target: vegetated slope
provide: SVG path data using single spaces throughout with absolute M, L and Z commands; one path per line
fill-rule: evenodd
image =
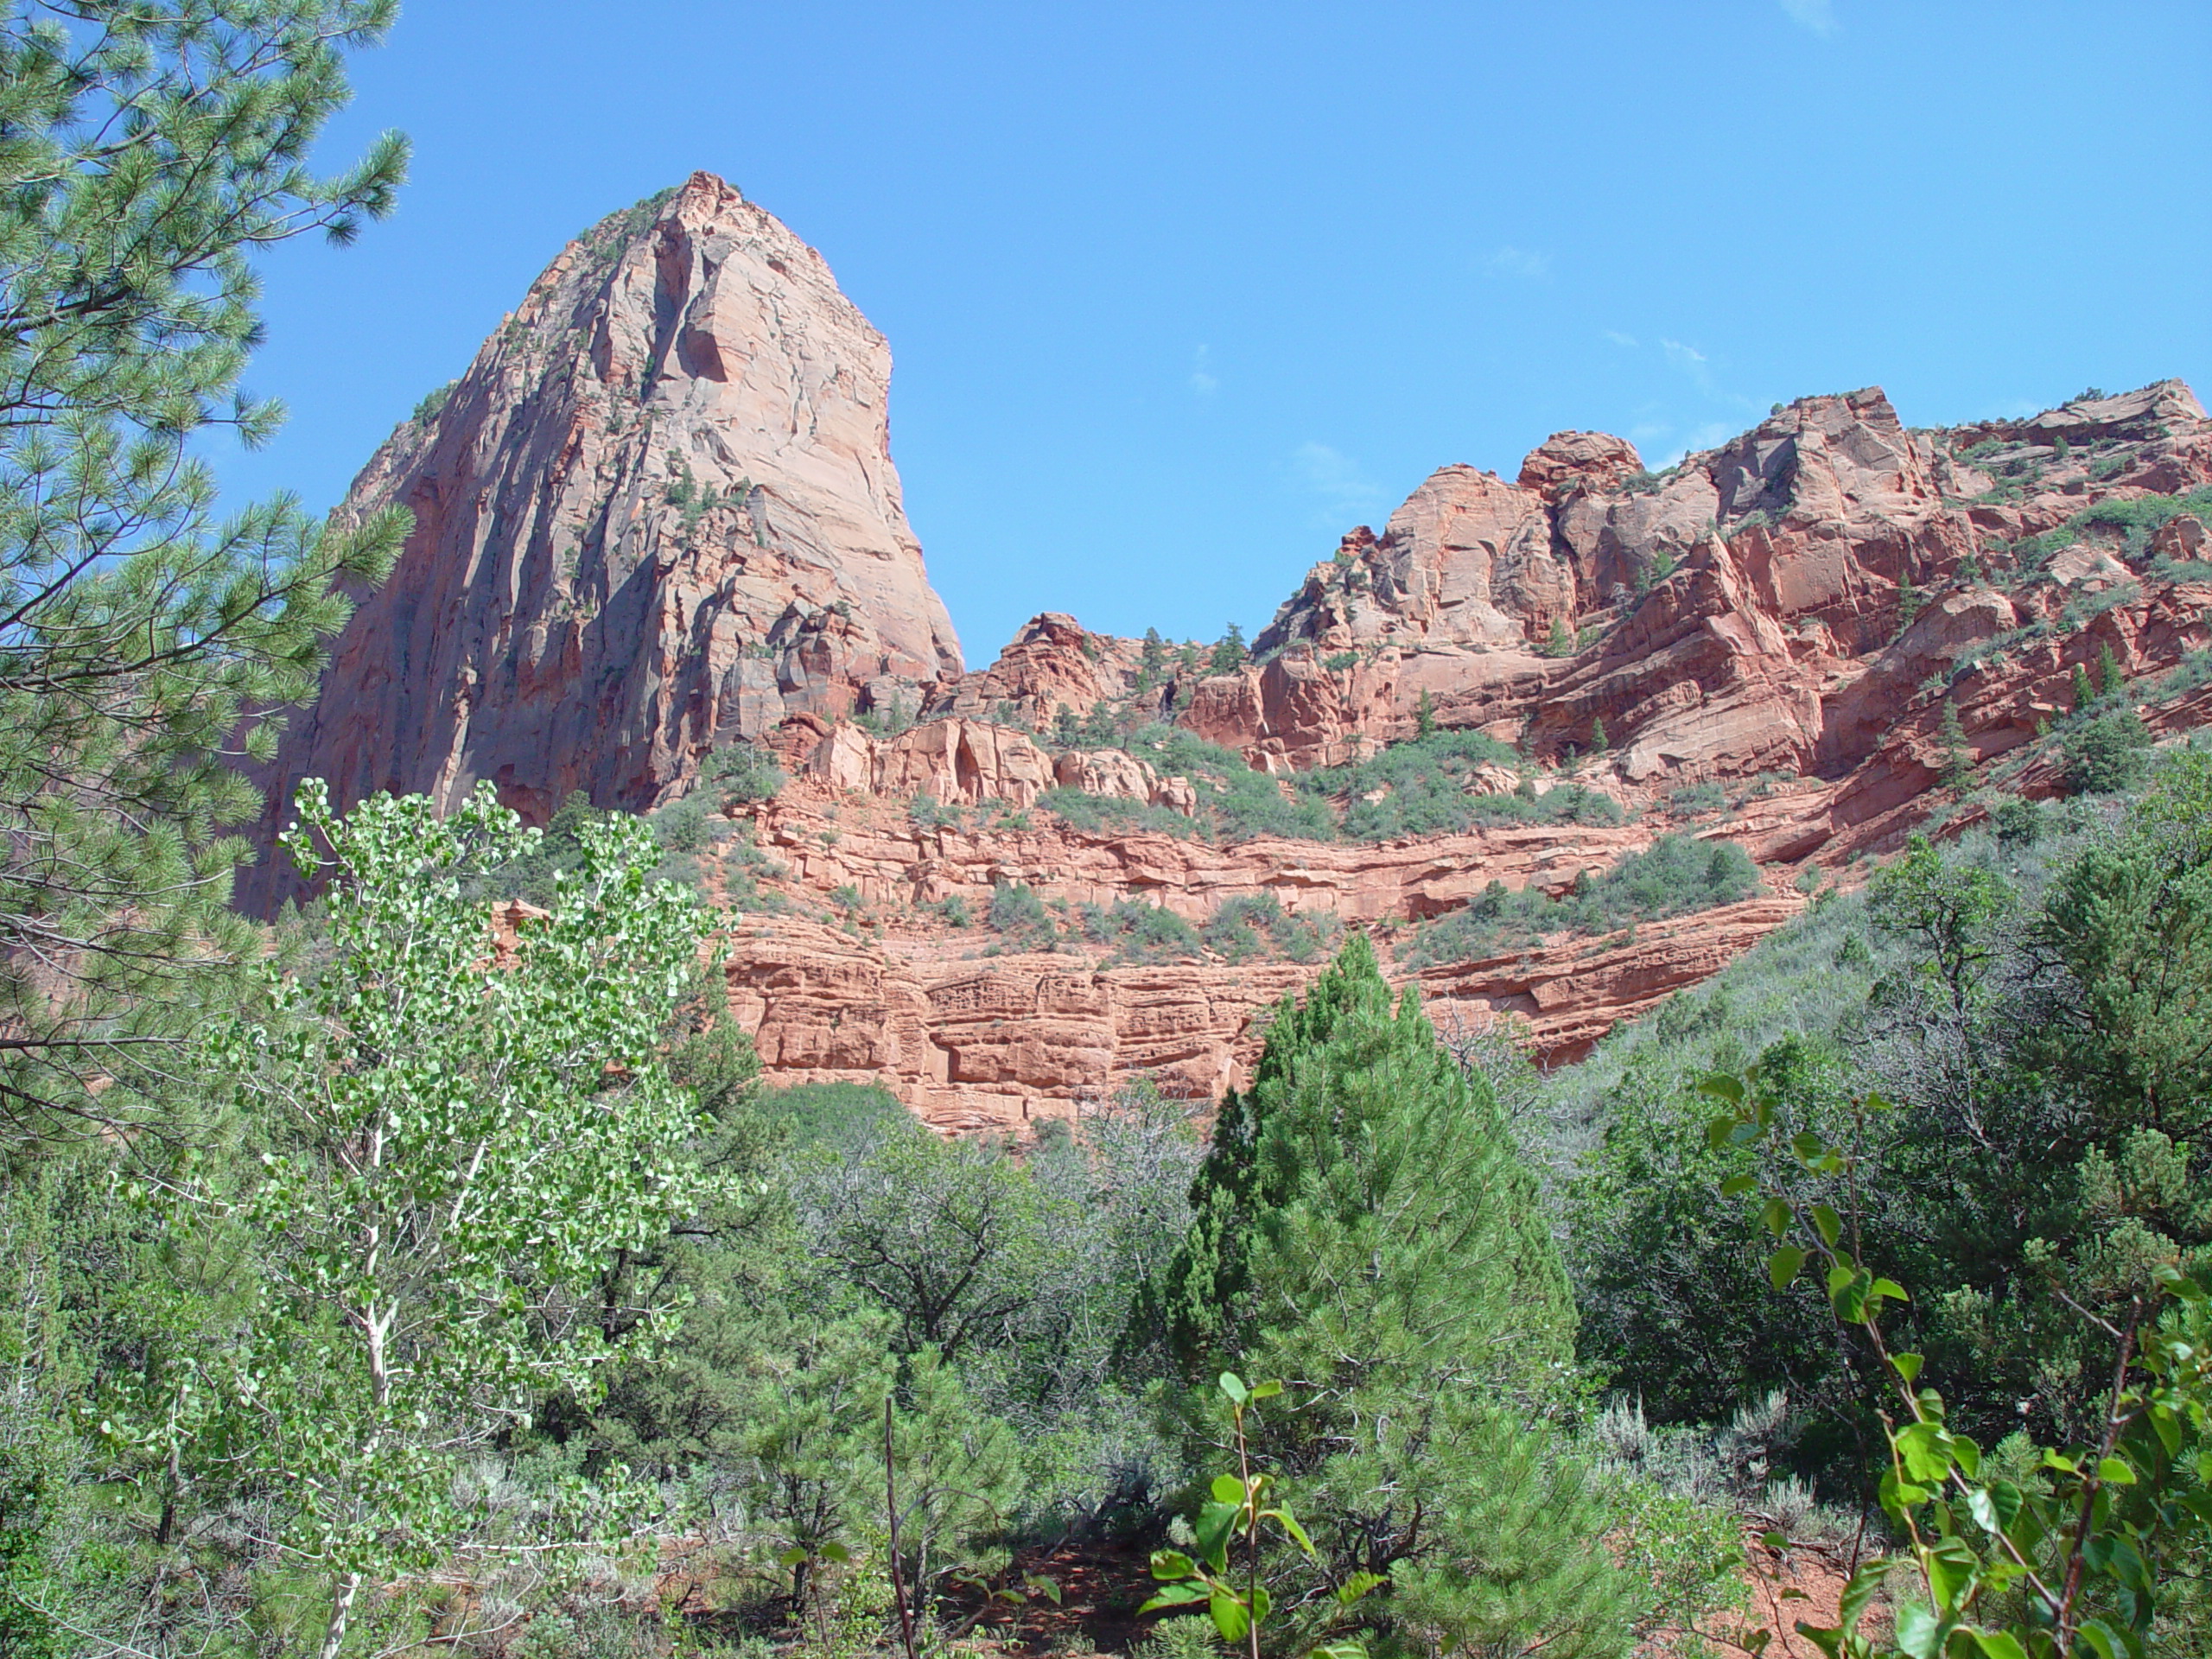
M 904 521 L 884 442 L 888 354 L 810 249 L 707 175 L 601 225 L 562 254 L 463 378 L 401 429 L 364 473 L 345 512 L 399 500 L 419 516 L 405 560 L 341 639 L 318 707 L 295 716 L 274 779 L 329 774 L 341 800 L 384 786 L 454 796 L 480 778 L 539 822 L 575 791 L 600 808 L 689 807 L 702 887 L 734 911 L 731 1004 L 786 1081 L 883 1079 L 945 1128 L 1057 1113 L 1142 1071 L 1200 1096 L 1234 1083 L 1257 1045 L 1252 1018 L 1311 971 L 1300 960 L 1347 925 L 1374 928 L 1464 1022 L 1510 1022 L 1548 1058 L 1568 1058 L 1796 912 L 1799 887 L 1940 817 L 1971 823 L 2000 796 L 2064 788 L 2088 747 L 2129 749 L 2139 734 L 2075 712 L 2112 681 L 2153 734 L 2190 729 L 2212 704 L 2212 566 L 2202 560 L 2212 423 L 2180 382 L 2082 398 L 2029 421 L 1908 429 L 1878 389 L 1798 400 L 1728 443 L 1653 474 L 1623 439 L 1555 434 L 1513 480 L 1449 466 L 1312 569 L 1253 644 L 1106 637 L 1058 613 L 1039 615 L 984 670 L 967 673 Z M 1675 856 L 1678 893 L 1603 912 L 1570 896 L 1668 836 L 1736 843 L 1765 874 L 1758 890 L 1683 875 L 1712 858 Z M 983 926 L 1014 889 L 1034 899 L 1009 930 Z M 245 887 L 264 906 L 284 890 L 273 868 Z
M 1922 825 L 1970 826 L 2006 799 L 2082 788 L 2101 761 L 2202 723 L 2212 674 L 2202 524 L 2206 424 L 2184 390 L 2168 385 L 2074 409 L 2065 446 L 2032 442 L 2047 426 L 1897 435 L 1906 461 L 1975 498 L 1938 495 L 1892 519 L 1794 477 L 1792 503 L 1688 548 L 1673 571 L 1663 537 L 1644 592 L 1511 648 L 1491 621 L 1455 644 L 1450 607 L 1415 627 L 1335 561 L 1287 607 L 1263 662 L 1236 661 L 1237 645 L 1108 639 L 1058 615 L 1033 621 L 991 669 L 941 687 L 918 724 L 790 725 L 776 736 L 798 779 L 773 805 L 740 808 L 791 866 L 798 895 L 846 893 L 848 922 L 894 983 L 926 962 L 920 1004 L 989 1006 L 983 1046 L 953 1039 L 948 1015 L 869 1002 L 833 1028 L 881 1040 L 822 1039 L 838 1000 L 776 970 L 789 992 L 747 1002 L 771 1065 L 841 1077 L 888 1071 L 916 1107 L 948 1127 L 1056 1109 L 1141 1069 L 1202 1096 L 1233 1083 L 1254 1051 L 1252 1020 L 1294 963 L 1230 963 L 1204 944 L 1224 905 L 1264 901 L 1318 928 L 1360 924 L 1398 937 L 1394 961 L 1467 1027 L 1504 1021 L 1548 1061 L 1573 1060 L 1617 1020 L 1648 1009 L 1796 911 L 1800 893 Z M 1708 884 L 1709 855 L 1672 858 L 1673 893 L 1612 912 L 1560 900 L 1669 836 L 1738 845 L 1768 874 L 1749 896 L 1738 873 Z M 1688 676 L 1648 705 L 1605 702 L 1581 728 L 1591 747 L 1546 742 L 1562 697 L 1672 665 Z M 1759 702 L 1783 681 L 1735 679 L 1710 692 L 1696 664 L 1749 671 L 1735 645 L 1780 638 L 1805 709 Z M 948 907 L 981 921 L 1009 883 L 1066 914 L 1009 938 L 945 929 Z M 1386 563 L 1407 545 L 1456 581 L 1491 556 L 1464 537 L 1430 547 L 1417 513 L 1370 550 Z M 1275 695 L 1294 723 L 1233 747 L 1193 728 L 1239 696 L 1263 709 Z M 1788 612 L 1838 560 L 1853 565 L 1851 608 Z M 1081 1007 L 1053 1000 L 1077 969 L 1007 960 L 1041 945 L 1083 960 Z M 1707 728 L 1761 734 L 1742 752 L 1669 747 Z M 1935 539 L 1885 583 L 1869 572 L 1908 532 Z M 1453 728 L 1471 697 L 1509 696 L 1509 719 Z M 1101 929 L 1077 918 L 1135 903 L 1171 914 Z M 1573 526 L 1595 493 L 1567 488 L 1529 458 Z M 1867 447 L 1847 430 L 1819 451 L 1831 474 Z M 1607 483 L 1630 504 L 1690 483 Z M 1889 420 L 1877 398 L 1811 402 Z M 1295 632 L 1342 599 L 1318 645 Z M 1662 611 L 1673 640 L 1644 655 Z M 1822 429 L 1807 407 L 1776 423 Z M 1431 683 L 1380 678 L 1394 664 Z M 1711 480 L 1712 456 L 1680 469 Z

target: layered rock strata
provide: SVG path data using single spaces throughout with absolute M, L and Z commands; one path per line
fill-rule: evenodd
M 2212 645 L 2204 524 L 2186 512 L 2155 526 L 2130 505 L 2212 484 L 2212 421 L 2179 381 L 1947 432 L 1906 429 L 1878 389 L 1798 400 L 1729 442 L 1655 473 L 1626 440 L 1598 432 L 1554 434 L 1509 480 L 1465 465 L 1440 468 L 1382 526 L 1355 528 L 1306 576 L 1234 671 L 1210 672 L 1204 652 L 1097 633 L 1058 612 L 1039 614 L 987 669 L 969 673 L 904 513 L 887 440 L 888 351 L 810 248 L 719 179 L 702 175 L 589 231 L 558 256 L 461 378 L 396 431 L 353 484 L 341 521 L 400 505 L 416 515 L 398 568 L 336 642 L 318 703 L 293 715 L 270 772 L 270 840 L 296 779 L 325 775 L 343 803 L 385 788 L 456 800 L 483 779 L 537 822 L 576 789 L 601 806 L 647 810 L 711 784 L 716 751 L 757 742 L 795 778 L 775 804 L 738 808 L 755 846 L 750 874 L 716 861 L 709 894 L 731 899 L 728 995 L 776 1078 L 881 1078 L 943 1128 L 1000 1128 L 1065 1111 L 1141 1073 L 1201 1099 L 1242 1077 L 1269 1007 L 1315 969 L 1288 961 L 1140 963 L 1083 943 L 1080 907 L 1150 903 L 1204 925 L 1238 899 L 1395 938 L 1498 882 L 1558 891 L 1670 830 L 1737 840 L 1769 871 L 1770 892 L 1747 903 L 1597 938 L 1553 937 L 1504 957 L 1405 971 L 1452 1020 L 1508 1023 L 1556 1059 L 1716 968 L 1800 907 L 1793 879 L 1892 848 L 1943 805 L 1954 830 L 1980 810 L 1939 787 L 1963 763 L 2031 795 L 2056 788 L 2058 760 L 2037 734 L 2071 709 L 2075 671 L 2115 663 L 2163 734 L 2212 715 L 2212 688 L 2166 671 Z M 1048 810 L 1069 789 L 1193 817 L 1206 788 L 1109 741 L 1153 721 L 1173 721 L 1277 776 L 1360 759 L 1430 724 L 1487 730 L 1522 755 L 1467 781 L 1477 791 L 1541 790 L 1568 772 L 1626 811 L 1617 827 L 1514 826 L 1376 845 L 1081 830 Z M 1060 909 L 1062 948 L 1027 956 L 957 920 L 1016 883 Z M 1726 810 L 1692 817 L 1674 804 L 1685 785 L 1728 784 Z M 245 901 L 265 910 L 287 891 L 274 861 L 242 884 Z

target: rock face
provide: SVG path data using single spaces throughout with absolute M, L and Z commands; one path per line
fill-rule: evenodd
M 1505 1022 L 1555 1060 L 1712 971 L 1801 907 L 1789 876 L 1889 849 L 1929 817 L 1954 766 L 2003 765 L 2008 789 L 2048 792 L 2058 766 L 2037 732 L 2071 709 L 2073 674 L 2110 654 L 2163 734 L 2212 719 L 2212 685 L 2165 671 L 2212 645 L 2203 503 L 2146 504 L 2212 485 L 2212 420 L 2178 380 L 1950 432 L 1907 429 L 1879 389 L 1799 399 L 1729 442 L 1654 474 L 1628 442 L 1600 432 L 1554 433 L 1508 480 L 1465 465 L 1436 471 L 1383 524 L 1354 528 L 1282 604 L 1242 667 L 1214 673 L 1204 648 L 1097 634 L 1058 612 L 1036 616 L 988 669 L 969 673 L 904 515 L 887 440 L 888 351 L 810 248 L 719 179 L 705 174 L 594 227 L 559 255 L 461 378 L 396 432 L 356 480 L 340 518 L 403 505 L 416 516 L 399 566 L 336 642 L 316 706 L 294 714 L 270 772 L 269 842 L 298 778 L 324 775 L 343 804 L 384 788 L 454 802 L 483 779 L 537 821 L 576 789 L 603 808 L 652 809 L 700 785 L 717 749 L 755 741 L 794 775 L 773 804 L 728 808 L 750 839 L 700 854 L 707 896 L 728 904 L 729 1004 L 776 1079 L 880 1078 L 942 1128 L 1001 1128 L 1060 1113 L 1142 1072 L 1198 1099 L 1242 1077 L 1268 1008 L 1319 965 L 1184 942 L 1165 966 L 1116 941 L 1135 904 L 1202 927 L 1237 905 L 1321 931 L 1370 926 L 1385 944 L 1499 883 L 1557 892 L 1671 830 L 1738 841 L 1769 872 L 1770 891 L 1745 903 L 1599 938 L 1548 937 L 1505 957 L 1405 970 L 1451 1021 Z M 1538 794 L 1568 773 L 1628 810 L 1610 826 L 1525 823 L 1384 843 L 1202 838 L 1208 779 L 1165 774 L 1173 745 L 1115 747 L 1116 733 L 1172 721 L 1276 776 L 1362 759 L 1424 725 L 1484 730 L 1521 751 L 1463 781 L 1471 791 Z M 1054 918 L 1013 938 L 971 925 L 1017 884 Z M 241 882 L 243 901 L 265 912 L 289 891 L 274 861 Z M 1719 817 L 1685 818 L 1678 791 L 1727 782 Z
M 958 899 L 980 918 L 997 885 L 1018 881 L 1055 906 L 1146 902 L 1201 921 L 1233 899 L 1268 896 L 1292 913 L 1371 923 L 1440 913 L 1466 901 L 1490 879 L 1559 891 L 1653 838 L 1637 827 L 1497 830 L 1381 849 L 1273 840 L 1222 848 L 1156 835 L 1089 836 L 1046 821 L 1024 829 L 916 825 L 878 797 L 830 798 L 810 783 L 754 817 L 754 835 L 792 894 L 856 893 L 865 928 L 787 912 L 747 914 L 732 927 L 726 969 L 732 1014 L 755 1039 L 769 1077 L 780 1082 L 881 1081 L 928 1122 L 945 1133 L 1014 1129 L 1042 1117 L 1062 1116 L 1141 1075 L 1177 1096 L 1205 1103 L 1247 1077 L 1268 1009 L 1319 972 L 1322 960 L 1135 963 L 1084 947 L 999 954 L 984 930 L 921 926 L 918 908 Z M 1506 1027 L 1548 1061 L 1576 1058 L 1608 1029 L 1708 976 L 1804 905 L 1796 893 L 1780 893 L 1603 937 L 1560 939 L 1507 955 L 1393 974 L 1417 984 L 1445 1027 Z
M 2212 423 L 2185 385 L 2170 380 L 2120 397 L 2088 397 L 2038 418 L 1942 432 L 1908 432 L 1878 389 L 1798 400 L 1729 443 L 1652 475 L 1626 442 L 1598 433 L 1559 433 L 1528 456 L 1516 483 L 1456 465 L 1429 477 L 1376 534 L 1363 526 L 1313 571 L 1255 641 L 1255 665 L 1189 687 L 1186 724 L 1274 770 L 1337 763 L 1410 733 L 1423 702 L 1440 724 L 1483 728 L 1550 758 L 1592 749 L 1600 730 L 1628 782 L 1681 784 L 1774 771 L 1836 776 L 1870 760 L 1876 737 L 1853 684 L 1919 649 L 1899 636 L 1924 599 L 1986 570 L 2029 589 L 2030 605 L 1996 633 L 2055 618 L 2054 587 L 2097 589 L 2133 579 L 2118 531 L 2089 526 L 2056 556 L 2033 546 L 2098 502 L 2188 492 L 2212 481 Z M 2202 528 L 2186 515 L 2165 525 L 2152 551 L 2178 563 L 2196 558 Z
M 488 778 L 508 801 L 539 820 L 575 788 L 601 804 L 647 808 L 676 790 L 713 747 L 767 731 L 791 715 L 919 707 L 925 688 L 963 667 L 955 629 L 927 581 L 888 450 L 889 351 L 812 249 L 721 180 L 701 172 L 679 188 L 603 221 L 561 252 L 435 409 L 398 429 L 357 479 L 340 517 L 400 504 L 416 519 L 395 574 L 365 600 L 336 645 L 317 705 L 293 717 L 271 779 L 281 804 L 299 777 L 325 775 L 342 803 L 382 789 L 429 792 L 448 804 Z

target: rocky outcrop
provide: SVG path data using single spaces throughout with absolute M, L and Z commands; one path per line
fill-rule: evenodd
M 1317 969 L 1146 922 L 1160 948 L 1128 944 L 1133 904 L 1207 926 L 1235 903 L 1287 913 L 1295 939 L 1369 927 L 1386 949 L 1497 883 L 1557 893 L 1670 831 L 1736 840 L 1768 869 L 1770 890 L 1745 903 L 1597 938 L 1554 935 L 1501 957 L 1403 969 L 1447 1024 L 1508 1024 L 1540 1055 L 1572 1059 L 1616 1023 L 1704 977 L 1800 908 L 1792 878 L 1891 849 L 1926 820 L 1956 766 L 2006 766 L 2009 788 L 2048 792 L 2059 762 L 2031 744 L 2071 706 L 2074 673 L 2107 657 L 2143 687 L 2212 641 L 2202 517 L 2127 505 L 2212 483 L 2212 421 L 2179 381 L 1950 432 L 1907 429 L 1878 388 L 1798 400 L 1726 444 L 1655 473 L 1627 441 L 1599 432 L 1554 433 L 1508 479 L 1465 465 L 1440 468 L 1376 530 L 1356 526 L 1297 586 L 1237 668 L 1213 673 L 1200 647 L 1098 634 L 1058 612 L 1035 616 L 988 668 L 968 673 L 904 515 L 887 442 L 888 352 L 810 248 L 722 181 L 706 175 L 597 226 L 561 253 L 459 381 L 396 432 L 356 480 L 340 521 L 401 505 L 416 516 L 398 569 L 336 641 L 317 705 L 294 715 L 270 772 L 272 833 L 296 779 L 321 773 L 345 803 L 378 789 L 426 791 L 449 804 L 485 779 L 534 819 L 579 789 L 600 805 L 648 810 L 685 793 L 726 746 L 756 743 L 793 776 L 777 801 L 734 810 L 747 838 L 696 850 L 704 893 L 726 904 L 728 1004 L 776 1080 L 880 1079 L 943 1129 L 1001 1129 L 1065 1111 L 1142 1073 L 1198 1100 L 1243 1078 L 1270 1008 Z M 1277 776 L 1361 760 L 1421 726 L 1482 729 L 1520 751 L 1461 781 L 1474 792 L 1540 794 L 1568 775 L 1627 810 L 1616 824 L 1526 823 L 1385 842 L 1205 839 L 1209 785 L 1115 745 L 1115 734 L 1173 721 Z M 2194 669 L 2144 709 L 2160 733 L 2212 718 Z M 1016 938 L 972 925 L 1012 886 L 1036 895 Z M 286 891 L 273 863 L 241 885 L 264 910 Z
M 950 715 L 989 719 L 1039 731 L 1051 731 L 1063 709 L 1073 717 L 1087 715 L 1100 703 L 1122 701 L 1135 693 L 1141 668 L 1142 642 L 1092 632 L 1065 614 L 1045 612 L 1025 625 L 988 670 L 949 679 L 938 687 L 923 710 L 926 718 Z
M 1600 728 L 1624 780 L 1650 785 L 1817 769 L 1830 778 L 1870 760 L 1884 725 L 1864 712 L 1896 688 L 1885 663 L 1927 597 L 2000 571 L 2029 599 L 2017 626 L 2052 622 L 2059 591 L 2108 589 L 2145 575 L 2146 556 L 2188 563 L 2204 544 L 2197 519 L 2177 517 L 2147 546 L 2126 541 L 2118 523 L 2082 526 L 2071 548 L 2022 552 L 2100 502 L 2184 492 L 2212 482 L 2212 423 L 2181 382 L 2164 382 L 2122 397 L 2082 399 L 2046 416 L 1943 432 L 1908 432 L 1878 389 L 1799 400 L 1727 444 L 1652 475 L 1624 441 L 1592 433 L 1557 434 L 1528 457 L 1516 484 L 1460 466 L 1433 474 L 1377 534 L 1358 528 L 1307 578 L 1257 640 L 1255 664 L 1189 687 L 1185 723 L 1269 770 L 1334 764 L 1409 734 L 1422 706 L 1445 726 L 1478 727 L 1548 758 L 1591 750 Z
M 887 447 L 888 350 L 810 247 L 721 181 L 702 172 L 679 188 L 603 221 L 562 251 L 438 405 L 398 429 L 358 478 L 337 516 L 348 520 L 395 504 L 416 518 L 396 572 L 364 601 L 334 647 L 317 704 L 292 716 L 271 779 L 281 809 L 296 778 L 327 776 L 342 804 L 378 789 L 425 791 L 448 804 L 488 778 L 508 802 L 538 819 L 576 788 L 602 804 L 646 808 L 676 791 L 712 748 L 767 731 L 792 714 L 919 708 L 926 687 L 963 667 L 953 626 L 927 581 Z
M 1142 1075 L 1173 1096 L 1204 1103 L 1246 1081 L 1263 1034 L 1264 1014 L 1318 973 L 1320 963 L 1118 965 L 1052 953 L 947 959 L 927 951 L 863 939 L 817 923 L 771 918 L 738 928 L 726 969 L 731 1008 L 777 1081 L 868 1081 L 888 1084 L 926 1122 L 945 1133 L 1012 1130 L 1046 1117 L 1065 1116 Z M 1541 1058 L 1574 1059 L 1609 1028 L 1707 976 L 1802 906 L 1796 898 L 1764 898 L 1695 918 L 1393 978 L 1418 983 L 1433 1017 L 1449 1028 L 1508 1027 Z

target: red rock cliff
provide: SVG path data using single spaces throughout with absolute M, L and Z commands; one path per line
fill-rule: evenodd
M 510 803 L 540 818 L 575 788 L 601 804 L 647 808 L 676 789 L 712 747 L 766 730 L 796 712 L 830 716 L 922 697 L 918 686 L 962 669 L 958 641 L 906 520 L 887 442 L 888 349 L 811 248 L 720 179 L 699 172 L 679 189 L 608 218 L 563 250 L 433 412 L 400 426 L 357 478 L 340 517 L 401 503 L 416 519 L 392 579 L 368 596 L 336 645 L 317 705 L 293 715 L 275 770 L 271 827 L 282 821 L 297 779 L 322 774 L 344 804 L 380 789 L 428 792 L 449 804 L 489 778 Z

